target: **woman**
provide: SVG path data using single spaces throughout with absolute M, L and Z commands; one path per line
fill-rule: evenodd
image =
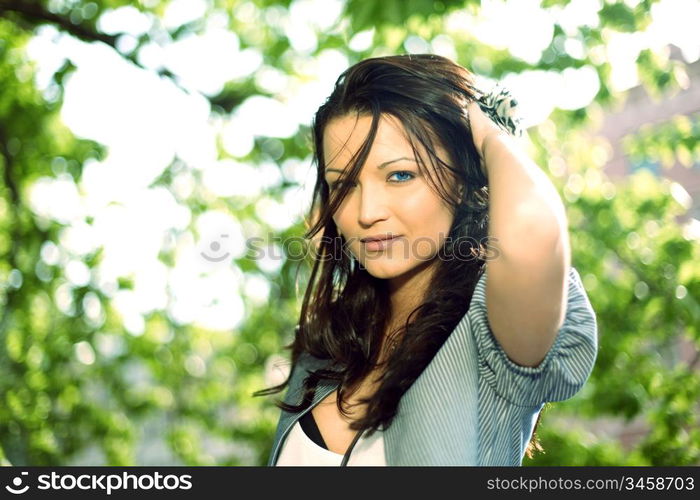
M 545 402 L 568 399 L 580 389 L 590 374 L 598 348 L 596 319 L 577 272 L 571 265 L 565 212 L 555 188 L 512 138 L 516 123 L 508 115 L 508 94 L 482 94 L 465 68 L 436 55 L 407 55 L 367 59 L 344 71 L 327 101 L 319 108 L 313 123 L 314 150 L 318 173 L 307 236 L 314 239 L 316 254 L 291 351 L 292 370 L 286 382 L 256 394 L 271 394 L 288 388 L 268 465 L 520 465 L 524 454 L 536 446 L 533 427 Z

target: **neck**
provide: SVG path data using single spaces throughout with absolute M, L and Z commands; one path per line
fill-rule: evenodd
M 389 283 L 389 288 L 391 307 L 391 315 L 389 325 L 390 329 L 395 328 L 399 325 L 403 325 L 412 311 L 422 303 L 426 294 L 429 282 L 434 272 L 435 266 L 435 261 L 424 263 L 420 266 L 398 277 L 391 279 Z
M 428 268 L 421 269 L 417 269 L 389 281 L 389 289 L 391 310 L 390 315 L 382 340 L 379 360 L 380 364 L 386 361 L 390 357 L 394 347 L 400 340 L 403 335 L 403 329 L 410 313 L 421 303 L 427 289 L 427 282 L 429 277 Z

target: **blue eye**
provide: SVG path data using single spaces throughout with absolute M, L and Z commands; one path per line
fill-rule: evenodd
M 408 175 L 409 177 L 410 178 L 404 180 L 394 181 L 400 183 L 405 182 L 414 178 L 415 176 L 412 172 L 406 171 L 397 171 L 391 173 L 390 177 L 399 174 Z

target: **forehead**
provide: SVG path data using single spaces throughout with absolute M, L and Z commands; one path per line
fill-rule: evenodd
M 324 160 L 327 169 L 344 169 L 361 149 L 371 129 L 372 117 L 368 115 L 347 115 L 330 120 L 325 128 L 323 138 Z M 392 156 L 406 156 L 410 158 L 414 158 L 414 153 L 405 130 L 400 121 L 395 116 L 383 114 L 379 119 L 377 131 L 368 160 L 375 161 Z

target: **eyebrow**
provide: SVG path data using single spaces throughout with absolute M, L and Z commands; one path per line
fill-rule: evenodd
M 387 161 L 377 166 L 377 170 L 383 169 L 389 165 L 396 162 L 403 161 L 410 161 L 415 163 L 415 159 L 406 157 L 399 158 Z M 341 170 L 332 168 L 328 168 L 323 172 L 326 174 L 330 172 L 336 172 L 341 174 L 344 172 Z

